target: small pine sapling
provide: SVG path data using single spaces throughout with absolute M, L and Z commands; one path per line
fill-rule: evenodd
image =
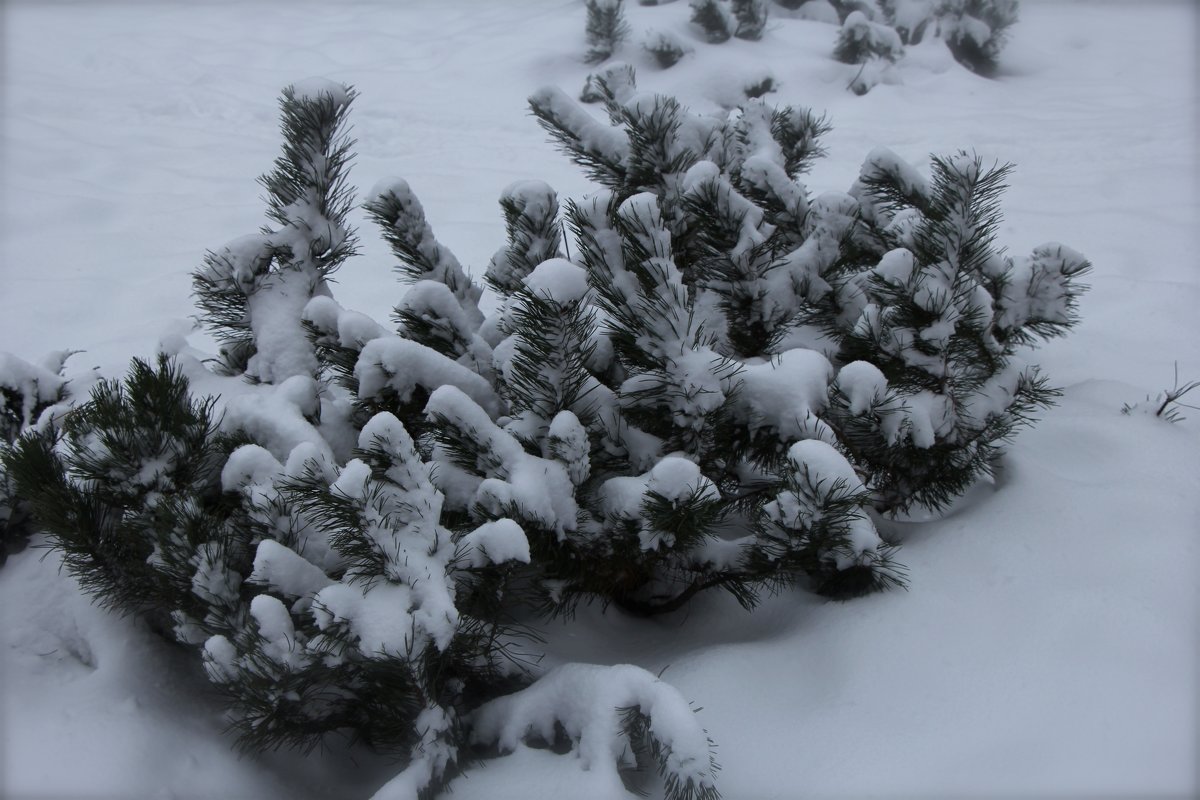
M 931 32 L 941 38 L 957 61 L 978 74 L 990 76 L 995 73 L 999 54 L 1006 43 L 1011 26 L 1018 21 L 1019 0 L 879 0 L 880 22 L 894 29 L 904 45 L 917 45 Z
M 761 39 L 768 20 L 768 9 L 766 0 L 731 0 L 731 11 L 736 23 L 733 35 L 738 38 L 753 41 L 757 41 Z
M 589 48 L 585 60 L 589 63 L 599 63 L 611 57 L 620 44 L 627 39 L 630 33 L 630 27 L 624 16 L 623 0 L 586 0 L 587 21 L 585 30 L 586 40 Z
M 1018 21 L 1019 0 L 943 0 L 938 9 L 938 24 L 943 38 L 957 61 L 973 71 L 982 75 L 989 76 L 995 73 L 998 57 L 1007 40 L 1009 28 Z
M 981 477 L 990 474 L 1004 444 L 1058 395 L 1035 367 L 1023 366 L 1016 360 L 1016 348 L 1064 333 L 1077 322 L 1076 303 L 1084 288 L 1077 280 L 1091 268 L 1083 256 L 1060 244 L 1042 245 L 1026 258 L 1005 257 L 994 241 L 1000 218 L 999 198 L 1011 166 L 985 166 L 979 157 L 961 152 L 948 158 L 934 157 L 931 181 L 889 152 L 880 148 L 869 156 L 854 190 L 877 241 L 878 263 L 854 279 L 861 296 L 853 301 L 857 314 L 814 313 L 829 335 L 840 343 L 839 361 L 873 364 L 877 372 L 864 367 L 834 394 L 834 427 L 853 432 L 844 439 L 853 462 L 869 475 L 879 510 L 906 510 L 913 506 L 941 509 Z
M 733 36 L 737 26 L 737 22 L 722 0 L 691 0 L 691 22 L 700 28 L 707 42 L 711 44 L 719 44 L 727 41 Z
M 743 93 L 749 101 L 760 98 L 767 94 L 778 90 L 778 85 L 776 80 L 771 74 L 767 74 L 760 78 L 743 86 Z
M 679 62 L 688 51 L 675 35 L 665 32 L 655 31 L 648 35 L 643 45 L 645 50 L 650 53 L 661 68 L 667 69 Z
M 882 59 L 892 63 L 903 56 L 903 46 L 897 32 L 886 25 L 873 22 L 862 11 L 854 11 L 843 22 L 834 50 L 834 58 L 846 64 L 863 64 L 875 59 Z
M 916 45 L 922 41 L 927 31 L 937 29 L 937 16 L 939 9 L 946 4 L 942 0 L 878 0 L 881 21 L 894 29 L 904 45 Z
M 1159 393 L 1152 398 L 1148 394 L 1145 401 L 1149 406 L 1144 406 L 1140 403 L 1125 404 L 1122 408 L 1122 414 L 1130 415 L 1139 410 L 1150 414 L 1153 407 L 1153 416 L 1160 418 L 1172 423 L 1182 422 L 1186 419 L 1178 409 L 1185 408 L 1196 410 L 1200 407 L 1180 402 L 1181 398 L 1200 386 L 1200 380 L 1190 381 L 1181 385 L 1179 381 L 1178 361 L 1174 366 L 1175 374 L 1172 388 Z

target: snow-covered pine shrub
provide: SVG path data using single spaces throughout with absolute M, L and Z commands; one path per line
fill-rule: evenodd
M 586 0 L 585 4 L 587 16 L 585 31 L 586 42 L 589 48 L 585 58 L 588 63 L 599 63 L 612 56 L 619 45 L 629 37 L 630 27 L 624 16 L 623 0 Z
M 893 28 L 905 45 L 917 44 L 931 32 L 942 39 L 957 61 L 977 73 L 988 76 L 994 72 L 998 56 L 1007 40 L 1009 28 L 1018 21 L 1019 0 L 878 0 L 881 22 Z
M 851 64 L 863 64 L 875 59 L 883 59 L 893 63 L 903 56 L 903 46 L 900 38 L 896 31 L 886 25 L 874 22 L 860 11 L 855 11 L 846 17 L 839 32 L 834 51 L 834 57 L 841 62 Z
M 961 152 L 949 157 L 934 157 L 931 177 L 927 179 L 889 151 L 880 148 L 869 155 L 852 193 L 859 201 L 862 215 L 872 230 L 878 262 L 849 287 L 835 269 L 822 278 L 833 287 L 821 326 L 839 345 L 839 360 L 869 362 L 836 382 L 830 411 L 854 464 L 871 476 L 877 508 L 903 510 L 915 505 L 936 508 L 946 505 L 982 476 L 991 474 L 997 457 L 1019 427 L 1031 423 L 1035 409 L 1048 406 L 1057 395 L 1036 367 L 1023 365 L 1018 352 L 1037 341 L 1065 334 L 1077 321 L 1077 299 L 1085 288 L 1077 280 L 1091 269 L 1083 255 L 1057 242 L 1038 246 L 1029 257 L 1008 257 L 994 239 L 1001 217 L 999 198 L 1012 165 L 986 166 L 979 156 Z M 858 318 L 846 313 L 848 299 Z
M 878 0 L 878 6 L 881 21 L 894 29 L 904 45 L 914 45 L 920 43 L 929 30 L 936 32 L 938 11 L 945 0 Z
M 736 26 L 734 32 L 735 37 L 753 41 L 760 40 L 767 24 L 768 16 L 768 9 L 766 0 L 731 0 L 731 11 L 736 21 Z
M 222 464 L 239 439 L 218 433 L 211 401 L 196 401 L 190 395 L 187 381 L 162 357 L 156 366 L 135 359 L 124 382 L 102 380 L 93 388 L 87 401 L 66 414 L 56 427 L 28 434 L 17 440 L 4 462 L 29 505 L 38 525 L 49 533 L 52 545 L 62 553 L 64 565 L 102 605 L 147 615 L 159 631 L 170 631 L 176 610 L 202 614 L 203 602 L 191 594 L 194 567 L 191 562 L 199 545 L 218 541 L 230 558 L 245 558 L 245 543 L 240 547 L 226 532 L 220 506 L 219 476 Z
M 675 35 L 666 32 L 654 31 L 647 36 L 643 46 L 655 59 L 659 66 L 666 70 L 678 62 L 688 51 Z
M 673 261 L 681 276 L 689 325 L 702 326 L 716 355 L 733 362 L 729 373 L 719 373 L 715 356 L 706 386 L 708 409 L 698 438 L 672 437 L 669 426 L 639 417 L 637 403 L 626 402 L 625 417 L 684 452 L 702 452 L 705 436 L 760 468 L 765 464 L 780 468 L 785 447 L 769 453 L 772 386 L 789 365 L 825 353 L 833 362 L 827 402 L 813 399 L 807 415 L 793 412 L 793 426 L 780 424 L 779 440 L 822 438 L 851 460 L 876 509 L 901 512 L 917 505 L 940 509 L 991 469 L 1005 442 L 1055 395 L 1035 368 L 1021 366 L 1019 351 L 1038 340 L 1063 334 L 1074 324 L 1080 277 L 1090 268 L 1084 257 L 1060 244 L 1045 244 L 1023 259 L 1005 256 L 994 240 L 1006 167 L 986 168 L 976 156 L 935 157 L 932 181 L 886 150 L 871 152 L 850 194 L 831 192 L 812 198 L 794 176 L 815 155 L 823 123 L 806 112 L 749 103 L 734 122 L 692 118 L 671 99 L 640 96 L 609 112 L 623 136 L 609 136 L 602 124 L 574 111 L 560 92 L 544 91 L 533 98 L 534 113 L 574 160 L 611 191 L 615 208 L 640 191 L 655 193 L 663 223 L 642 222 L 636 230 L 667 229 Z M 604 276 L 606 255 L 586 242 L 604 242 L 610 254 L 626 235 L 620 213 L 602 236 L 594 201 L 567 214 L 584 243 L 579 252 L 591 275 Z M 715 395 L 740 382 L 732 401 L 756 405 L 755 430 L 744 450 L 729 446 Z M 604 292 L 616 279 L 591 277 L 612 331 L 635 325 Z M 736 482 L 709 472 L 702 454 L 696 461 L 722 490 Z M 610 332 L 608 339 L 619 355 L 619 343 L 649 339 Z M 739 477 L 755 474 L 753 468 L 737 467 Z M 652 283 L 650 275 L 628 286 Z M 619 396 L 629 383 L 613 386 Z
M 27 540 L 29 515 L 27 504 L 19 495 L 14 481 L 9 475 L 5 466 L 5 456 L 16 439 L 37 422 L 44 412 L 68 401 L 67 383 L 62 376 L 64 362 L 72 354 L 68 351 L 50 354 L 39 364 L 32 364 L 7 352 L 0 352 L 0 566 L 4 563 L 8 555 L 21 549 Z
M 973 71 L 983 75 L 991 75 L 995 70 L 998 56 L 1006 42 L 1009 28 L 1018 21 L 1019 0 L 943 0 L 939 7 L 938 22 L 941 35 L 956 59 Z
M 345 732 L 398 756 L 404 769 L 377 797 L 408 800 L 431 797 L 461 769 L 474 742 L 508 748 L 522 736 L 552 735 L 556 721 L 594 769 L 618 769 L 641 747 L 648 765 L 657 762 L 669 800 L 715 797 L 710 742 L 679 694 L 634 668 L 566 667 L 545 688 L 472 712 L 481 704 L 532 679 L 506 655 L 514 576 L 530 580 L 530 540 L 516 520 L 463 503 L 463 491 L 476 487 L 476 504 L 533 498 L 534 487 L 570 525 L 570 496 L 555 492 L 587 472 L 579 450 L 580 425 L 563 414 L 552 427 L 546 458 L 531 455 L 491 421 L 507 409 L 493 363 L 493 344 L 505 339 L 505 313 L 485 327 L 478 305 L 481 290 L 437 239 L 405 183 L 382 182 L 368 206 L 413 284 L 395 312 L 401 336 L 335 303 L 322 279 L 355 236 L 343 221 L 350 194 L 344 171 L 350 155 L 343 122 L 354 91 L 336 84 L 310 82 L 283 92 L 284 152 L 269 182 L 269 213 L 281 227 L 211 253 L 196 277 L 197 300 L 225 351 L 217 373 L 186 351 L 152 364 L 135 359 L 125 382 L 101 381 L 87 402 L 44 429 L 24 434 L 2 461 L 69 570 L 101 603 L 146 616 L 155 630 L 200 650 L 206 673 L 230 698 L 230 721 L 245 749 L 316 745 L 326 733 Z M 508 188 L 502 201 L 510 239 L 489 265 L 487 280 L 500 292 L 527 292 L 525 278 L 558 256 L 557 198 L 544 184 L 523 181 Z M 462 407 L 456 422 L 478 415 L 492 456 L 511 466 L 486 487 L 452 462 L 426 419 Z M 564 691 L 598 686 L 621 706 L 582 709 L 565 701 Z M 212 396 L 193 396 L 194 382 Z
M 742 91 L 748 100 L 752 100 L 760 98 L 769 93 L 777 91 L 778 87 L 776 80 L 773 75 L 765 74 L 760 78 L 744 85 Z
M 700 28 L 707 42 L 714 44 L 726 42 L 732 37 L 737 26 L 737 22 L 733 17 L 730 11 L 722 0 L 691 0 L 691 22 Z
M 322 280 L 355 233 L 345 227 L 348 87 L 315 83 L 284 92 L 284 150 L 268 202 L 279 228 L 211 255 L 196 278 L 197 299 L 226 350 L 221 377 L 184 352 L 173 365 L 136 362 L 125 384 L 105 382 L 56 429 L 21 437 L 4 464 L 71 568 L 104 602 L 143 612 L 182 641 L 201 647 L 207 673 L 233 700 L 232 719 L 247 746 L 312 745 L 327 732 L 347 730 L 400 755 L 406 767 L 380 797 L 429 796 L 459 770 L 471 741 L 508 749 L 521 737 L 552 739 L 560 729 L 591 765 L 609 764 L 642 749 L 659 763 L 670 800 L 713 796 L 707 739 L 683 701 L 641 673 L 568 668 L 515 697 L 488 702 L 506 686 L 505 621 L 518 601 L 566 614 L 581 600 L 611 601 L 639 614 L 673 610 L 704 590 L 723 589 L 748 606 L 762 590 L 796 582 L 840 598 L 897 582 L 897 568 L 875 526 L 879 512 L 943 506 L 984 473 L 1017 427 L 1054 395 L 1037 371 L 1018 362 L 1019 348 L 1070 328 L 1086 260 L 1062 245 L 1045 245 L 1026 258 L 1005 257 L 993 242 L 1004 170 L 963 154 L 935 160 L 931 180 L 885 150 L 872 152 L 851 192 L 812 195 L 798 177 L 819 154 L 826 122 L 806 110 L 750 102 L 735 115 L 692 115 L 672 98 L 618 93 L 601 80 L 608 122 L 598 120 L 556 88 L 536 92 L 530 106 L 547 131 L 604 189 L 564 206 L 573 245 L 561 241 L 558 198 L 545 183 L 519 181 L 501 197 L 508 239 L 486 269 L 500 308 L 485 318 L 479 286 L 436 236 L 410 186 L 394 178 L 379 182 L 366 204 L 411 286 L 396 309 L 396 332 L 335 303 Z M 589 711 L 568 702 L 583 686 L 607 699 Z M 186 375 L 200 382 L 220 399 L 194 399 Z

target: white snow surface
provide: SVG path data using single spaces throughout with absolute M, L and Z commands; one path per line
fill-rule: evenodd
M 830 115 L 829 155 L 802 179 L 814 193 L 848 190 L 872 148 L 885 147 L 927 172 L 927 154 L 967 149 L 1016 166 L 997 237 L 1016 255 L 1051 239 L 1068 243 L 1095 263 L 1077 331 L 1032 354 L 1065 396 L 1012 446 L 994 485 L 979 486 L 940 520 L 878 523 L 908 569 L 910 589 L 834 605 L 796 591 L 769 598 L 751 615 L 726 598 L 707 595 L 676 615 L 649 621 L 584 607 L 572 623 L 543 624 L 547 668 L 566 662 L 634 664 L 662 677 L 703 711 L 694 716 L 718 744 L 718 784 L 726 798 L 1195 796 L 1198 704 L 1200 414 L 1176 425 L 1119 410 L 1170 385 L 1175 361 L 1184 380 L 1200 376 L 1200 183 L 1197 179 L 1196 6 L 1190 2 L 1110 3 L 1026 0 L 993 82 L 967 73 L 934 40 L 911 48 L 893 70 L 900 80 L 857 97 L 844 90 L 858 69 L 829 58 L 837 28 L 776 7 L 763 41 L 705 45 L 687 22 L 687 3 L 624 7 L 634 29 L 670 32 L 694 50 L 672 69 L 661 72 L 632 39 L 615 56 L 636 66 L 640 91 L 674 93 L 697 111 L 723 113 L 730 83 L 769 69 L 781 86 L 769 101 L 809 105 Z M 527 113 L 525 97 L 549 82 L 574 95 L 585 79 L 582 5 L 554 0 L 313 4 L 302 0 L 283 8 L 274 3 L 9 3 L 0 10 L 5 61 L 0 160 L 0 330 L 3 349 L 29 362 L 51 349 L 85 349 L 67 363 L 67 377 L 81 384 L 94 365 L 111 378 L 166 340 L 216 350 L 191 328 L 190 272 L 213 247 L 264 222 L 257 176 L 268 169 L 279 145 L 275 99 L 281 88 L 314 73 L 355 87 L 353 179 L 361 188 L 388 174 L 404 174 L 441 238 L 478 277 L 505 236 L 495 199 L 515 180 L 545 179 L 565 200 L 595 188 L 551 145 Z M 367 798 L 396 775 L 396 765 L 333 739 L 327 752 L 237 757 L 198 657 L 163 643 L 141 623 L 94 607 L 53 557 L 31 548 L 0 567 L 0 794 L 9 797 Z M 453 782 L 455 800 L 544 797 L 630 798 L 611 772 L 584 772 L 580 760 L 522 747 Z M 388 249 L 357 208 L 363 255 L 343 266 L 332 289 L 341 305 L 384 321 L 402 294 Z M 591 131 L 597 147 L 624 154 L 602 123 Z

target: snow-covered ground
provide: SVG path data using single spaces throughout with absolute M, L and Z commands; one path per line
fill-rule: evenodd
M 568 661 L 631 663 L 659 672 L 702 710 L 698 716 L 717 743 L 724 797 L 1193 796 L 1197 789 L 1200 518 L 1200 416 L 1175 425 L 1121 407 L 1170 386 L 1176 361 L 1182 379 L 1200 378 L 1200 177 L 1196 55 L 1200 13 L 1193 2 L 1026 2 L 995 82 L 966 73 L 936 43 L 911 49 L 891 84 L 858 98 L 843 89 L 857 70 L 829 59 L 835 28 L 775 14 L 763 41 L 705 45 L 687 29 L 687 3 L 627 8 L 636 40 L 617 55 L 636 64 L 642 88 L 671 93 L 704 112 L 736 102 L 740 86 L 770 73 L 781 86 L 771 99 L 826 110 L 834 125 L 826 157 L 806 181 L 816 191 L 847 188 L 869 149 L 884 144 L 910 160 L 963 148 L 1016 165 L 999 238 L 1016 254 L 1053 239 L 1082 251 L 1096 264 L 1078 330 L 1036 354 L 1065 397 L 1034 429 L 1020 434 L 996 486 L 980 487 L 941 521 L 893 524 L 911 588 L 840 605 L 789 592 L 749 615 L 718 597 L 653 622 L 585 609 L 573 625 L 547 625 L 546 666 Z M 0 238 L 0 348 L 31 359 L 63 347 L 85 350 L 68 361 L 69 374 L 121 374 L 128 360 L 191 328 L 190 274 L 206 250 L 258 227 L 264 218 L 254 177 L 268 169 L 277 147 L 275 96 L 289 82 L 315 75 L 355 84 L 356 181 L 363 191 L 388 174 L 405 177 L 420 197 L 440 238 L 479 273 L 504 236 L 496 197 L 513 179 L 541 177 L 569 197 L 590 189 L 581 173 L 553 149 L 526 110 L 524 97 L 545 83 L 577 93 L 584 78 L 583 3 L 569 0 L 233 3 L 11 2 L 0 7 L 3 57 L 2 234 Z M 41 551 L 30 549 L 0 569 L 0 795 L 7 797 L 366 798 L 396 770 L 361 750 L 237 759 L 196 658 L 93 606 Z M 622 793 L 568 759 L 527 749 L 471 772 L 454 786 L 457 798 L 610 797 Z M 400 294 L 385 247 L 358 212 L 364 254 L 339 272 L 338 301 L 383 320 Z M 635 44 L 649 28 L 675 31 L 695 49 L 675 68 L 659 72 Z

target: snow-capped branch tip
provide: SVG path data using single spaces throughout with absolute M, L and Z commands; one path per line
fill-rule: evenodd
M 553 669 L 528 688 L 486 703 L 470 715 L 471 737 L 475 744 L 496 744 L 502 752 L 511 752 L 526 738 L 554 741 L 556 728 L 565 731 L 585 769 L 608 770 L 632 766 L 630 753 L 645 753 L 651 757 L 664 780 L 667 800 L 720 800 L 715 780 L 714 744 L 700 724 L 693 709 L 680 692 L 640 667 L 629 665 L 603 666 L 587 664 L 566 664 Z

